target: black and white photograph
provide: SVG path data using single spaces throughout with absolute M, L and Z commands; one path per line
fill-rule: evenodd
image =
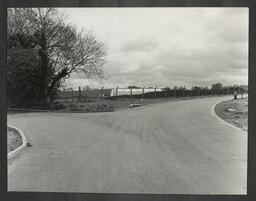
M 248 133 L 248 69 L 249 9 L 244 7 L 39 7 L 7 8 L 7 146 L 8 192 L 55 192 L 80 193 L 171 194 L 247 195 Z

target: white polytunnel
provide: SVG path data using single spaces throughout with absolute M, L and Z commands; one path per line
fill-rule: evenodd
M 110 95 L 111 96 L 116 96 L 131 95 L 131 89 L 127 88 L 120 88 L 116 89 L 112 89 Z M 138 95 L 143 94 L 143 88 L 133 88 L 132 91 L 132 95 Z M 144 94 L 146 93 L 155 92 L 155 89 L 153 88 L 144 88 Z M 157 87 L 156 92 L 160 92 L 163 90 L 158 88 Z

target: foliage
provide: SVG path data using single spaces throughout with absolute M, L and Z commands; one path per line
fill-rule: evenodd
M 7 95 L 9 99 L 8 104 L 16 106 L 26 106 L 31 104 L 35 104 L 39 101 L 40 97 L 38 96 L 39 84 L 38 82 L 39 78 L 37 71 L 38 60 L 36 52 L 32 49 L 27 49 L 23 50 L 18 48 L 12 48 L 8 53 L 7 64 L 8 68 L 7 75 L 8 79 L 7 80 Z
M 166 87 L 161 90 L 165 91 L 171 91 L 171 88 L 170 87 Z
M 224 87 L 223 86 L 221 83 L 215 83 L 217 84 L 213 84 L 211 88 L 211 90 L 217 90 L 215 91 L 220 90 Z
M 142 87 L 132 86 L 128 86 L 128 89 L 138 89 Z
M 31 103 L 36 102 L 43 105 L 53 100 L 58 89 L 63 83 L 72 73 L 76 73 L 86 78 L 104 77 L 102 66 L 106 61 L 105 58 L 107 50 L 104 44 L 97 41 L 92 32 L 88 32 L 78 31 L 76 27 L 64 22 L 64 17 L 56 9 L 50 8 L 12 8 L 8 10 L 8 63 L 7 67 L 8 75 L 8 90 L 9 98 L 16 102 L 17 97 L 22 104 L 23 96 L 26 103 L 32 95 Z M 20 88 L 24 88 L 23 92 L 15 94 Z

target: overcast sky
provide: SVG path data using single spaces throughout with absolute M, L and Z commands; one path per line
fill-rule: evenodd
M 74 75 L 67 82 L 73 87 L 83 86 L 88 85 L 92 87 L 99 87 L 103 85 L 106 87 L 126 87 L 130 85 L 143 86 L 182 86 L 190 87 L 194 85 L 208 86 L 219 81 L 225 85 L 242 84 L 248 84 L 248 8 L 71 8 L 59 9 L 67 15 L 66 21 L 76 25 L 80 29 L 92 30 L 98 39 L 106 44 L 108 48 L 107 62 L 104 66 L 105 72 L 111 76 L 107 81 L 89 81 L 81 79 Z

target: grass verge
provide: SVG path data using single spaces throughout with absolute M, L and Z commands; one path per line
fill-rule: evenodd
M 215 95 L 209 95 L 207 96 L 195 96 L 179 97 L 157 98 L 143 99 L 135 98 L 131 98 L 121 97 L 110 99 L 107 98 L 102 100 L 98 99 L 91 100 L 86 102 L 82 102 L 78 103 L 69 101 L 65 102 L 60 101 L 47 110 L 40 110 L 29 108 L 31 109 L 12 108 L 8 108 L 8 114 L 24 113 L 29 112 L 51 112 L 49 111 L 56 112 L 81 112 L 85 113 L 89 112 L 111 112 L 126 108 L 128 108 L 132 105 L 139 105 L 141 106 L 151 104 L 168 102 L 172 101 L 185 100 L 203 98 L 212 97 Z
M 92 112 L 111 112 L 125 108 L 129 107 L 131 103 L 132 104 L 136 105 L 137 104 L 141 105 L 141 106 L 150 104 L 161 103 L 170 101 L 181 100 L 196 98 L 200 98 L 207 97 L 207 96 L 198 96 L 194 97 L 180 97 L 176 98 L 174 97 L 164 98 L 144 99 L 125 98 L 121 98 L 113 99 L 114 100 L 107 99 L 99 100 L 91 102 L 73 103 L 64 103 L 64 109 L 61 110 L 63 111 L 71 111 Z
M 16 149 L 20 146 L 22 145 L 22 138 L 18 131 L 15 129 L 8 127 L 7 130 L 7 149 L 8 153 Z
M 240 128 L 245 131 L 247 131 L 248 127 L 248 98 L 244 99 L 230 100 L 222 102 L 216 105 L 215 110 L 216 114 L 221 118 L 227 122 L 235 126 Z

